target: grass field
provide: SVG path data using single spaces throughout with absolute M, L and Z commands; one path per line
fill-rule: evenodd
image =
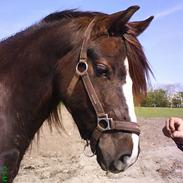
M 164 118 L 171 117 L 182 117 L 183 119 L 183 108 L 167 108 L 151 107 L 137 107 L 135 108 L 136 112 L 136 115 L 139 117 L 149 118 L 158 117 L 166 117 Z

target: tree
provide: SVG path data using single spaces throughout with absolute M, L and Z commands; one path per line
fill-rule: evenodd
M 159 90 L 153 90 L 155 91 L 152 90 L 148 92 L 146 97 L 143 101 L 141 105 L 145 107 L 168 107 L 169 102 L 168 99 L 166 91 L 162 89 L 157 89 Z
M 182 102 L 183 102 L 182 98 L 183 100 L 183 92 L 178 92 L 174 94 L 172 98 L 172 107 L 182 107 Z
M 169 107 L 175 107 L 175 106 L 177 102 L 179 103 L 177 99 L 174 98 L 174 95 L 178 93 L 182 93 L 183 94 L 181 91 L 183 91 L 183 85 L 180 83 L 172 83 L 174 84 L 169 84 L 163 85 L 160 87 L 167 91 L 167 94 L 169 102 Z M 183 95 L 181 100 L 183 101 L 182 98 L 183 100 Z
M 144 98 L 141 104 L 141 106 L 146 107 L 150 107 L 155 106 L 155 102 L 156 104 L 155 100 L 155 96 L 153 91 L 149 91 L 147 94 L 146 98 Z

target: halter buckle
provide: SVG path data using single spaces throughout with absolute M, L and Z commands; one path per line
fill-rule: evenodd
M 99 117 L 97 119 L 97 127 L 100 131 L 104 131 L 111 130 L 111 124 L 112 118 L 110 118 L 109 119 L 108 114 L 103 115 L 105 116 Z

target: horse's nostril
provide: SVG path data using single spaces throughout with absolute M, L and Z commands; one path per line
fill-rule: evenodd
M 129 159 L 131 155 L 127 154 L 123 155 L 118 159 L 121 161 L 125 164 L 126 164 L 128 159 Z
M 123 155 L 118 159 L 113 162 L 110 167 L 110 171 L 117 173 L 121 171 L 123 171 L 127 168 L 128 164 L 127 161 L 130 157 L 130 155 L 128 154 L 124 154 L 126 155 Z

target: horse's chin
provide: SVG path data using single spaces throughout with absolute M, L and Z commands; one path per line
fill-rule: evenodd
M 108 169 L 104 163 L 100 161 L 96 160 L 98 161 L 98 163 L 103 171 L 109 172 L 115 174 L 116 174 L 120 173 L 125 170 L 119 170 L 110 168 Z
M 102 170 L 107 171 L 108 171 L 106 167 L 102 162 L 98 162 Z
M 119 159 L 114 161 L 109 161 L 108 159 L 104 160 L 103 155 L 102 157 L 100 151 L 97 151 L 96 155 L 98 164 L 100 165 L 101 169 L 107 172 L 114 173 L 112 174 L 117 174 L 125 171 L 129 166 L 127 163 L 128 162 L 123 161 Z

